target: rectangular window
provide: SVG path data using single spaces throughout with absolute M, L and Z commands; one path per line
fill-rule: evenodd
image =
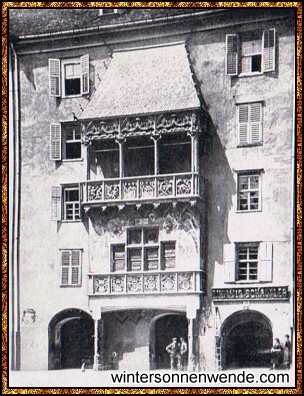
M 238 125 L 238 145 L 241 146 L 260 144 L 262 143 L 262 102 L 254 102 L 252 103 L 246 103 L 237 105 Z
M 175 268 L 175 261 L 176 257 L 175 252 L 175 242 L 163 242 L 159 243 L 159 232 L 158 228 L 141 228 L 137 229 L 127 229 L 127 243 L 114 245 L 111 246 L 111 267 L 112 271 L 124 271 L 126 267 L 128 271 L 155 271 Z
M 161 254 L 162 268 L 163 270 L 175 268 L 176 257 L 175 248 L 175 243 L 174 241 L 172 242 L 162 242 L 161 247 Z
M 253 211 L 260 210 L 261 206 L 261 188 L 260 184 L 261 174 L 250 173 L 252 174 L 238 174 L 238 184 L 237 199 L 238 199 L 237 206 L 238 211 Z
M 63 192 L 64 204 L 64 220 L 67 221 L 76 221 L 80 220 L 80 191 L 79 187 L 65 187 Z
M 53 59 L 49 59 L 49 78 L 50 96 L 61 97 L 70 97 L 83 95 L 89 93 L 89 55 L 85 55 L 78 58 L 67 60 Z
M 78 125 L 66 125 L 63 129 L 64 152 L 64 159 L 71 160 L 77 159 L 81 159 L 82 157 L 82 148 L 81 133 L 80 126 Z
M 258 256 L 259 246 L 257 243 L 253 244 L 243 244 L 239 243 L 237 246 L 237 281 L 253 281 L 258 280 Z
M 81 286 L 81 250 L 61 250 L 61 278 L 60 282 L 61 286 Z
M 241 34 L 228 34 L 226 37 L 226 75 L 235 76 L 240 74 L 247 75 L 261 74 L 267 72 L 275 71 L 276 41 L 275 29 L 271 29 L 261 32 L 245 32 Z
M 99 11 L 99 15 L 102 16 L 110 15 L 118 13 L 118 9 L 116 8 L 100 8 Z
M 112 245 L 112 271 L 116 272 L 117 271 L 124 271 L 125 269 L 125 244 L 120 244 L 116 245 Z

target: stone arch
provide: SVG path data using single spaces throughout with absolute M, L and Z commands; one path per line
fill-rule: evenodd
M 272 324 L 268 317 L 260 312 L 251 310 L 242 310 L 234 313 L 227 318 L 223 323 L 221 327 L 221 365 L 223 369 L 230 368 L 261 367 L 266 367 L 270 365 L 271 361 L 270 351 L 273 339 Z
M 94 350 L 94 341 L 93 337 L 94 333 L 94 323 L 92 317 L 86 312 L 79 309 L 71 308 L 59 312 L 50 320 L 48 328 L 48 366 L 49 370 L 67 368 L 80 368 L 83 362 L 88 365 L 92 363 Z

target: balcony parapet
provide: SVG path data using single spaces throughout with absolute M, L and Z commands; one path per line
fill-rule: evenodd
M 120 202 L 124 203 L 133 201 L 140 202 L 149 202 L 188 198 L 202 198 L 204 189 L 203 178 L 196 173 L 182 173 L 175 174 L 148 176 L 129 177 L 113 179 L 106 179 L 98 181 L 87 181 L 82 183 L 83 189 L 83 204 L 94 204 L 113 203 Z
M 115 295 L 119 296 L 128 295 L 141 295 L 156 294 L 160 295 L 169 294 L 194 294 L 202 293 L 202 273 L 201 269 L 196 271 L 184 271 L 142 272 L 115 273 L 103 274 L 88 274 L 89 280 L 89 285 L 88 296 L 100 296 Z
M 288 286 L 274 286 L 266 287 L 244 287 L 222 288 L 212 288 L 212 295 L 213 301 L 242 301 L 247 300 L 254 301 L 268 301 L 281 300 L 288 301 L 289 297 Z

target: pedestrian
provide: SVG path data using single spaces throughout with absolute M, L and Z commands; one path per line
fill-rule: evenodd
M 187 365 L 187 357 L 188 347 L 184 337 L 180 337 L 180 342 L 179 347 L 180 351 L 179 358 L 179 367 L 181 371 L 184 371 Z
M 289 369 L 290 368 L 291 358 L 291 343 L 289 337 L 289 335 L 285 335 L 285 340 L 283 346 L 283 356 L 284 354 L 283 361 L 284 365 Z
M 273 369 L 278 368 L 278 367 L 282 362 L 283 347 L 282 346 L 278 338 L 275 338 L 275 341 L 273 346 L 271 350 L 272 356 L 272 367 Z
M 171 370 L 176 370 L 178 366 L 178 364 L 180 357 L 180 347 L 177 341 L 177 339 L 175 336 L 172 340 L 172 344 L 171 342 L 166 348 L 167 353 L 168 352 L 170 356 L 170 360 Z

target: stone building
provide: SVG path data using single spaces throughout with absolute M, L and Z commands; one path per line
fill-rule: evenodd
M 11 181 L 13 188 L 10 271 L 11 293 L 10 328 L 11 368 L 25 370 L 38 370 L 80 367 L 83 363 L 95 369 L 164 369 L 170 367 L 170 360 L 165 348 L 174 336 L 188 339 L 188 370 L 218 370 L 236 367 L 267 367 L 270 363 L 269 351 L 275 337 L 293 336 L 293 202 L 295 16 L 294 9 L 202 9 L 20 9 L 9 9 L 10 44 L 9 63 L 11 154 L 14 165 Z

